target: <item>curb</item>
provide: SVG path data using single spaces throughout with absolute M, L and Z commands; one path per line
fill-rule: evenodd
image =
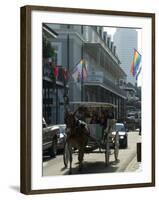
M 126 170 L 129 165 L 133 160 L 136 156 L 136 154 L 137 156 L 136 151 L 132 152 L 132 153 L 128 159 L 124 162 L 123 161 L 123 166 L 121 166 L 121 168 L 117 171 L 122 172 L 126 171 Z
M 125 169 L 125 171 L 129 171 L 127 172 L 131 171 L 135 171 L 130 169 L 134 169 L 133 168 L 137 163 L 137 156 L 135 156 Z

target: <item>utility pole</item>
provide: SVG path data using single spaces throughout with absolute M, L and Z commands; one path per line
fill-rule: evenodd
M 59 104 L 58 99 L 58 91 L 57 80 L 57 76 L 55 79 L 55 85 L 56 99 L 56 124 L 58 124 L 58 106 L 59 108 L 58 102 Z
M 69 52 L 69 48 L 70 50 L 69 44 L 70 46 L 69 42 L 70 38 L 69 37 L 69 31 L 67 34 L 67 69 L 69 72 L 69 63 L 70 65 L 69 60 L 69 55 L 70 57 Z
M 69 103 L 68 91 L 67 88 L 66 84 L 68 83 L 68 79 L 66 83 L 66 81 L 64 77 L 63 76 L 64 80 L 64 93 L 63 97 L 64 101 L 64 117 L 68 109 L 67 107 Z M 69 66 L 70 64 L 69 55 L 69 51 L 70 47 L 69 42 L 69 32 L 68 30 L 67 37 L 67 66 L 66 70 L 68 74 L 69 70 Z M 69 29 L 69 24 L 68 27 Z

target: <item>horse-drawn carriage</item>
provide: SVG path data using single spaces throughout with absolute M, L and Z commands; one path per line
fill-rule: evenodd
M 90 153 L 94 151 L 99 149 L 99 151 L 105 155 L 105 163 L 107 167 L 109 164 L 109 159 L 111 154 L 114 154 L 115 161 L 119 160 L 118 159 L 119 147 L 119 133 L 115 130 L 115 126 L 116 120 L 112 117 L 107 117 L 106 122 L 107 120 L 107 125 L 102 124 L 100 118 L 102 119 L 104 117 L 104 113 L 112 111 L 116 106 L 110 103 L 92 102 L 70 102 L 71 107 L 74 112 L 68 112 L 66 115 L 65 122 L 67 127 L 66 129 L 67 137 L 65 145 L 63 157 L 64 159 L 64 164 L 66 168 L 70 162 L 70 174 L 72 167 L 72 156 L 74 149 L 78 149 L 79 170 L 83 169 L 82 168 L 82 164 L 84 153 Z M 96 120 L 94 119 L 96 115 Z

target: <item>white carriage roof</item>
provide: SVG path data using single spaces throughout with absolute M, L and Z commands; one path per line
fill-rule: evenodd
M 113 104 L 109 103 L 101 102 L 93 102 L 79 101 L 73 101 L 75 102 L 70 102 L 70 104 L 75 105 L 81 106 L 84 107 L 104 107 L 108 108 L 111 107 L 116 108 L 117 106 Z

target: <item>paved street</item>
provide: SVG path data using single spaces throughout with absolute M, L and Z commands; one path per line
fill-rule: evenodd
M 93 151 L 95 152 L 85 154 L 84 159 L 82 172 L 80 172 L 80 174 L 97 173 L 119 172 L 130 171 L 134 171 L 134 169 L 131 169 L 131 161 L 135 162 L 136 150 L 136 143 L 140 141 L 142 137 L 138 135 L 138 132 L 129 132 L 128 135 L 128 148 L 126 149 L 120 149 L 119 151 L 119 155 L 118 159 L 119 159 L 116 163 L 114 160 L 114 155 L 113 153 L 110 157 L 110 165 L 107 167 L 105 167 L 105 157 L 104 153 L 100 153 L 99 151 Z M 60 175 L 66 175 L 69 173 L 69 169 L 65 169 L 63 162 L 63 155 L 59 153 L 56 158 L 52 159 L 46 156 L 44 157 L 43 166 L 43 176 Z M 76 152 L 73 156 L 72 174 L 79 174 L 78 168 L 77 157 L 77 156 Z M 136 169 L 140 165 L 136 164 L 135 164 Z

